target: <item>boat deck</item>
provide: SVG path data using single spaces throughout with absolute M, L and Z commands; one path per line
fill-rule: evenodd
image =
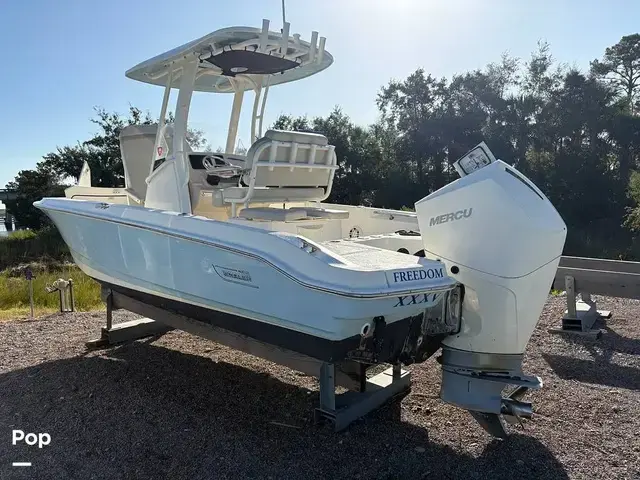
M 416 267 L 419 266 L 419 257 L 402 253 L 370 246 L 362 243 L 349 240 L 335 240 L 320 243 L 322 246 L 343 258 L 352 264 L 366 269 L 375 270 L 387 270 Z

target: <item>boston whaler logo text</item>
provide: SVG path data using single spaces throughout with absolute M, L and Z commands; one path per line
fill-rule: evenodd
M 213 266 L 216 272 L 222 279 L 230 282 L 237 283 L 257 288 L 257 286 L 253 285 L 253 280 L 249 271 L 214 265 Z
M 443 278 L 444 274 L 443 273 L 442 268 L 436 269 L 431 268 L 429 269 L 415 270 L 394 272 L 393 274 L 394 282 L 397 283 L 418 280 L 430 279 L 439 278 Z
M 467 208 L 469 209 L 460 210 L 453 212 L 432 217 L 430 220 L 430 226 L 433 226 L 465 218 L 469 218 L 472 214 L 472 208 Z
M 224 268 L 221 268 L 222 273 L 223 277 L 235 280 L 238 280 L 247 282 L 251 282 L 252 280 L 250 275 L 247 271 Z

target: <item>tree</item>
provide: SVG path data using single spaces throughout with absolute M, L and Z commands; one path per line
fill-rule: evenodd
M 36 170 L 24 170 L 20 171 L 14 181 L 7 183 L 7 189 L 12 190 L 18 193 L 17 199 L 5 201 L 7 208 L 15 217 L 19 228 L 27 228 L 36 230 L 41 228 L 49 223 L 47 217 L 39 210 L 34 207 L 32 203 L 45 197 L 52 197 L 64 195 L 64 187 L 61 185 L 60 178 L 49 171 L 38 167 Z
M 640 232 L 640 172 L 636 171 L 632 171 L 630 177 L 629 188 L 628 192 L 633 205 L 627 209 L 627 214 L 625 217 L 625 225 L 630 228 L 634 232 Z
M 591 64 L 592 73 L 597 76 L 608 79 L 612 84 L 620 95 L 624 97 L 626 106 L 630 114 L 634 114 L 637 91 L 640 84 L 640 34 L 635 34 L 622 37 L 618 43 L 606 49 L 602 60 L 594 60 Z
M 446 178 L 447 140 L 445 132 L 452 125 L 447 121 L 456 116 L 448 107 L 449 90 L 445 79 L 438 80 L 425 73 L 423 69 L 419 69 L 403 81 L 391 81 L 388 86 L 382 88 L 377 98 L 377 105 L 380 110 L 383 124 L 398 134 L 396 140 L 393 144 L 394 153 L 393 157 L 405 163 L 405 170 L 408 174 L 404 191 L 399 199 L 402 205 L 411 205 L 421 197 L 447 183 Z M 458 130 L 463 135 L 466 130 L 464 127 Z M 470 117 L 469 121 L 474 122 Z

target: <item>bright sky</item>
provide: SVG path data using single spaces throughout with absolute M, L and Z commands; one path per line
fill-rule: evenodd
M 640 4 L 637 0 L 544 0 L 530 1 L 494 0 L 327 0 L 312 2 L 305 0 L 286 0 L 286 16 L 293 30 L 309 41 L 312 29 L 327 37 L 326 49 L 334 55 L 334 65 L 317 76 L 271 89 L 267 109 L 267 126 L 279 113 L 325 115 L 337 104 L 358 123 L 367 124 L 376 119 L 375 97 L 380 88 L 392 78 L 401 79 L 419 67 L 439 77 L 478 68 L 498 59 L 503 51 L 527 59 L 540 38 L 549 42 L 557 60 L 584 68 L 624 35 L 639 32 Z M 2 108 L 0 119 L 0 189 L 20 170 L 34 167 L 41 157 L 57 147 L 88 139 L 96 130 L 90 122 L 94 105 L 125 113 L 129 103 L 158 116 L 163 89 L 126 79 L 124 71 L 142 61 L 215 30 L 232 25 L 260 26 L 263 18 L 271 19 L 272 30 L 281 28 L 281 0 L 240 0 L 228 2 L 209 0 L 112 0 L 105 2 L 78 0 L 9 0 L 0 3 L 0 41 Z M 192 126 L 203 129 L 214 148 L 224 143 L 231 101 L 230 95 L 197 94 L 191 112 Z M 245 114 L 240 137 L 248 148 L 248 125 Z M 252 105 L 245 100 L 244 114 Z

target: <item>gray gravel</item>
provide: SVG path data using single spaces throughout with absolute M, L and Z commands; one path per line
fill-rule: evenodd
M 318 398 L 316 379 L 178 331 L 102 351 L 87 352 L 83 342 L 97 334 L 104 321 L 104 312 L 54 315 L 33 321 L 18 320 L 0 323 L 0 479 L 95 479 L 305 478 L 418 479 L 422 478 L 501 479 L 528 478 L 597 478 L 640 479 L 640 302 L 596 297 L 601 308 L 611 309 L 615 316 L 602 325 L 605 334 L 597 341 L 549 334 L 546 329 L 558 326 L 564 309 L 564 298 L 549 299 L 526 355 L 525 371 L 543 377 L 545 387 L 531 395 L 536 412 L 535 419 L 516 429 L 507 441 L 493 440 L 467 414 L 438 400 L 440 372 L 434 360 L 413 367 L 414 389 L 402 402 L 383 408 L 341 433 L 312 425 L 312 414 Z M 41 448 L 10 445 L 12 429 L 51 434 L 51 445 Z M 32 468 L 11 468 L 12 461 L 33 461 Z M 115 320 L 125 320 L 130 314 L 119 311 Z

